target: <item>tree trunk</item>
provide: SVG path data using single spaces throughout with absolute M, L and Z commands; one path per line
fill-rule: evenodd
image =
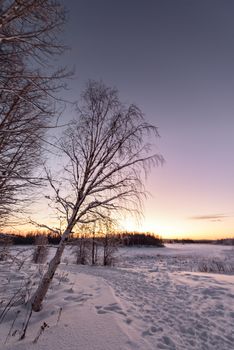
M 53 258 L 50 262 L 47 270 L 42 278 L 36 291 L 33 297 L 32 298 L 32 310 L 36 312 L 40 311 L 42 307 L 42 303 L 46 295 L 57 268 L 60 263 L 61 259 L 65 246 L 67 238 L 69 235 L 71 231 L 71 229 L 67 229 L 62 236 L 61 240 L 55 254 Z

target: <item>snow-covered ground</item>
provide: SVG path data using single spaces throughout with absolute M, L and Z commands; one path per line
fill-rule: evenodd
M 41 312 L 32 314 L 25 339 L 18 341 L 27 318 L 27 311 L 21 303 L 29 298 L 34 288 L 33 282 L 40 278 L 43 268 L 31 263 L 28 250 L 23 251 L 13 263 L 0 262 L 0 349 L 23 350 L 54 350 L 79 350 L 146 350 L 150 349 L 203 350 L 234 350 L 234 247 L 211 245 L 175 245 L 162 248 L 123 248 L 119 250 L 116 265 L 112 267 L 97 267 L 73 265 L 74 257 L 68 248 L 63 261 L 56 274 Z M 218 269 L 220 273 L 210 273 L 198 272 L 205 269 L 214 271 Z M 14 256 L 25 248 L 15 248 Z M 39 332 L 44 322 L 46 322 L 44 331 Z M 20 260 L 24 261 L 24 265 L 19 265 Z

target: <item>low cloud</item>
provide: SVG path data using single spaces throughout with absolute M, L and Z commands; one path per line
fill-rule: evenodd
M 203 215 L 193 216 L 189 218 L 192 220 L 207 220 L 217 222 L 215 221 L 219 222 L 217 221 L 224 221 L 222 220 L 228 217 L 228 215 L 224 214 L 210 214 L 208 215 Z

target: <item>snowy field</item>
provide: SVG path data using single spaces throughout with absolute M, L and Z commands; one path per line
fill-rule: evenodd
M 13 261 L 0 262 L 0 349 L 34 350 L 129 350 L 167 349 L 174 350 L 234 350 L 234 247 L 213 245 L 183 245 L 175 244 L 160 248 L 120 248 L 114 267 L 96 267 L 75 265 L 73 256 L 70 249 L 67 250 L 49 291 L 42 312 L 31 314 L 25 338 L 19 341 L 30 312 L 23 305 L 31 296 L 35 287 L 34 283 L 39 279 L 45 266 L 32 264 L 30 256 L 32 251 L 25 247 L 11 247 Z M 50 254 L 54 253 L 51 247 Z

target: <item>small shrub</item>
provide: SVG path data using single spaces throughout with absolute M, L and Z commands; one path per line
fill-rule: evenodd
M 90 263 L 91 253 L 92 248 L 90 240 L 86 238 L 82 237 L 78 239 L 72 244 L 76 244 L 75 245 L 74 253 L 76 261 L 75 259 L 76 264 L 81 264 L 83 265 L 88 264 Z
M 11 244 L 12 246 L 12 241 L 11 237 L 3 236 L 1 236 L 0 239 L 0 261 L 4 261 L 7 260 L 10 255 L 9 251 L 10 249 Z
M 234 265 L 231 263 L 224 260 L 224 261 L 217 259 L 212 259 L 210 260 L 204 260 L 199 262 L 198 267 L 198 271 L 201 272 L 214 273 L 229 274 L 233 274 L 234 272 Z
M 115 236 L 111 234 L 110 235 L 106 234 L 102 241 L 103 251 L 103 265 L 105 266 L 109 266 L 114 264 L 115 256 L 116 251 L 117 251 L 119 243 L 119 239 Z
M 44 263 L 48 254 L 48 240 L 47 236 L 43 235 L 37 235 L 35 239 L 35 245 L 36 245 L 33 256 L 33 262 L 36 263 Z

